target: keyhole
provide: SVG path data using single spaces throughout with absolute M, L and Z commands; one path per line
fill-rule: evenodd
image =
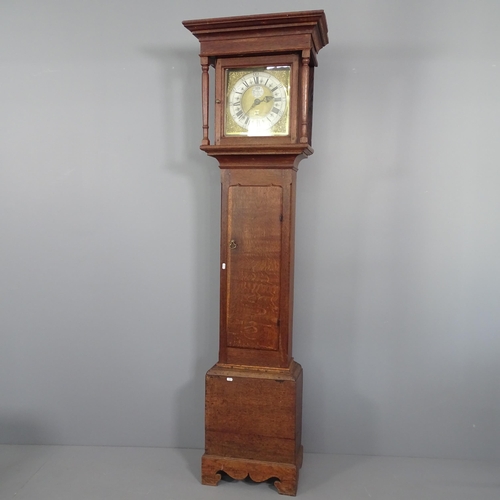
M 233 240 L 231 240 L 229 244 L 230 249 L 235 249 L 237 246 L 236 242 Z

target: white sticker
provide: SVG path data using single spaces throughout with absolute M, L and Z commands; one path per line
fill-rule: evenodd
M 226 263 L 222 263 L 222 269 L 225 270 L 226 268 Z
M 227 381 L 230 382 L 234 381 L 233 380 L 233 378 L 231 377 L 227 377 Z

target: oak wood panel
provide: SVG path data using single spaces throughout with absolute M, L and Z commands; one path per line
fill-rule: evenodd
M 292 311 L 290 303 L 293 298 L 293 257 L 295 169 L 258 170 L 252 169 L 222 170 L 221 268 L 220 362 L 246 365 L 287 367 L 291 359 Z M 231 240 L 236 247 L 231 249 Z M 270 349 L 277 352 L 263 352 Z
M 227 299 L 227 345 L 233 347 L 266 349 L 275 350 L 279 348 L 281 245 L 281 228 L 283 220 L 283 210 L 282 203 L 283 195 L 281 186 L 247 186 L 239 184 L 228 188 L 228 229 L 227 244 L 229 248 L 227 263 L 228 284 Z
M 270 461 L 289 463 L 293 463 L 295 455 L 295 439 L 288 439 L 271 437 L 253 434 L 247 435 L 240 432 L 231 432 L 212 429 L 207 427 L 205 433 L 205 445 L 207 453 L 236 458 L 241 458 Z
M 280 36 L 260 36 L 248 37 L 243 39 L 239 38 L 233 38 L 229 47 L 227 40 L 209 40 L 203 44 L 202 55 L 206 56 L 223 51 L 226 55 L 237 55 L 243 52 L 250 53 L 270 53 L 275 54 L 281 52 L 289 52 L 295 50 L 298 45 L 305 48 L 312 48 L 313 45 L 309 34 L 302 34 L 300 33 L 295 35 L 293 40 L 288 39 L 284 39 Z
M 287 370 L 262 370 L 226 367 L 218 364 L 208 372 L 206 378 L 206 404 L 205 413 L 206 435 L 206 454 L 274 461 L 295 464 L 301 447 L 300 438 L 302 387 L 302 369 L 297 363 L 293 362 Z
M 283 367 L 287 365 L 289 361 L 287 354 L 280 349 L 276 351 L 272 350 L 267 350 L 246 348 L 244 349 L 227 346 L 225 349 L 225 353 L 224 362 L 230 364 L 246 366 L 275 367 Z
M 258 436 L 265 438 L 295 439 L 295 402 L 296 398 L 294 381 L 256 379 L 233 377 L 229 382 L 227 377 L 208 376 L 206 390 L 208 395 L 206 410 L 206 424 L 207 430 L 236 435 L 249 436 Z M 224 414 L 224 419 L 217 418 L 220 414 Z

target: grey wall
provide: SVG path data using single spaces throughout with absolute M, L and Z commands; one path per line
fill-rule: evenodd
M 314 155 L 301 165 L 298 184 L 295 334 L 295 358 L 305 367 L 304 440 L 306 451 L 342 453 L 464 458 L 500 458 L 500 145 L 500 4 L 497 0 L 334 1 L 288 1 L 237 3 L 233 1 L 26 1 L 2 0 L 0 12 L 0 442 L 203 447 L 203 374 L 217 360 L 218 292 L 219 173 L 216 163 L 197 149 L 201 137 L 198 42 L 180 23 L 185 19 L 320 8 L 326 9 L 331 43 L 320 53 L 315 96 Z

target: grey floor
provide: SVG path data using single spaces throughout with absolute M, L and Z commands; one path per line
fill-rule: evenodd
M 223 481 L 216 487 L 202 486 L 199 481 L 200 450 L 149 448 L 135 448 L 56 446 L 24 446 L 0 445 L 0 500 L 135 500 L 262 499 L 283 499 L 269 483 L 258 484 L 245 481 Z M 468 461 L 305 454 L 298 494 L 300 499 L 381 500 L 500 500 L 500 462 Z

